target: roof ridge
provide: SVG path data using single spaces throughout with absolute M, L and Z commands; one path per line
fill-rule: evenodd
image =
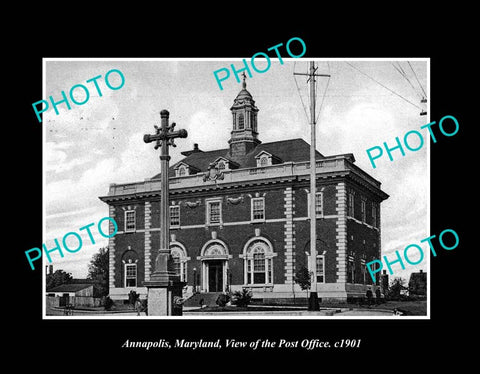
M 263 151 L 270 153 L 277 162 L 299 162 L 308 161 L 310 156 L 310 145 L 305 139 L 299 137 L 291 139 L 286 139 L 278 140 L 266 143 L 259 143 L 256 147 L 246 154 L 240 157 L 234 157 L 229 153 L 231 148 L 223 148 L 206 151 L 192 153 L 179 160 L 169 167 L 169 177 L 175 177 L 175 172 L 174 170 L 177 164 L 183 163 L 195 168 L 194 172 L 206 172 L 210 163 L 221 157 L 225 158 L 230 161 L 237 164 L 239 168 L 256 167 L 257 163 L 254 157 Z M 162 173 L 157 173 L 150 179 L 158 179 Z M 326 157 L 316 149 L 316 154 L 320 157 Z

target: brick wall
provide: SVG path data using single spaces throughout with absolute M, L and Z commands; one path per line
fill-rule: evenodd
M 145 270 L 144 265 L 144 252 L 145 240 L 144 242 L 145 233 L 134 232 L 132 233 L 116 234 L 116 241 L 115 262 L 114 266 L 115 276 L 114 287 L 124 287 L 124 265 L 122 261 L 126 259 L 127 253 L 133 251 L 138 259 L 137 266 L 137 286 L 143 286 Z M 128 250 L 129 245 L 131 249 Z
M 323 192 L 323 201 L 324 215 L 336 215 L 336 184 L 326 184 L 318 183 L 317 187 L 317 191 Z M 295 189 L 295 211 L 294 218 L 304 217 L 308 217 L 308 193 L 310 189 L 309 185 L 303 184 L 300 186 L 296 186 Z
M 336 219 L 317 219 L 317 254 L 322 254 L 325 250 L 325 283 L 332 283 L 336 282 L 336 257 L 337 257 L 335 232 L 336 224 Z M 310 220 L 296 222 L 296 269 L 300 268 L 302 265 L 307 266 L 307 257 L 305 253 L 306 252 L 310 253 Z
M 274 283 L 283 283 L 285 278 L 284 273 L 283 234 L 283 222 L 275 222 L 273 223 L 260 223 L 229 226 L 224 225 L 221 229 L 218 225 L 205 228 L 176 229 L 171 231 L 175 236 L 176 241 L 184 245 L 187 251 L 187 256 L 192 259 L 188 262 L 187 273 L 187 277 L 189 285 L 193 285 L 193 269 L 196 268 L 198 273 L 201 268 L 201 261 L 196 258 L 200 256 L 202 247 L 212 238 L 212 232 L 216 232 L 217 239 L 223 241 L 227 246 L 229 253 L 232 257 L 228 262 L 229 268 L 232 274 L 232 284 L 237 285 L 244 284 L 244 260 L 238 256 L 243 254 L 244 248 L 248 240 L 255 237 L 255 229 L 260 230 L 260 237 L 265 238 L 271 242 L 274 251 L 278 255 L 273 259 L 274 275 Z M 158 232 L 152 236 L 152 265 L 157 252 L 159 241 L 159 234 Z
M 273 259 L 273 279 L 275 284 L 291 284 L 296 270 L 307 263 L 306 251 L 310 252 L 310 222 L 308 218 L 308 180 L 300 183 L 280 183 L 258 187 L 245 186 L 229 190 L 222 190 L 206 193 L 171 194 L 170 202 L 180 206 L 180 228 L 171 228 L 170 233 L 175 235 L 175 240 L 185 246 L 189 259 L 187 266 L 187 285 L 193 285 L 194 267 L 197 274 L 197 286 L 201 280 L 202 262 L 198 257 L 203 246 L 214 236 L 225 243 L 231 256 L 228 261 L 232 285 L 245 285 L 243 256 L 246 243 L 256 236 L 264 237 L 270 242 L 276 255 Z M 357 268 L 356 281 L 360 282 L 360 255 L 365 253 L 367 262 L 372 258 L 378 258 L 380 250 L 380 231 L 369 226 L 373 223 L 371 203 L 376 201 L 368 192 L 350 181 L 340 180 L 331 181 L 319 180 L 317 191 L 323 192 L 323 218 L 317 218 L 318 255 L 325 253 L 325 283 L 346 282 L 346 261 L 348 253 L 355 251 Z M 124 265 L 122 261 L 130 246 L 137 259 L 137 284 L 140 288 L 154 269 L 155 258 L 159 247 L 160 231 L 160 203 L 158 198 L 110 206 L 110 215 L 116 219 L 119 231 L 111 242 L 114 247 L 110 254 L 111 262 L 110 286 L 124 288 Z M 206 226 L 206 199 L 219 198 L 222 202 L 222 225 Z M 251 222 L 251 200 L 255 197 L 265 197 L 265 222 Z M 135 210 L 136 228 L 134 232 L 124 232 L 125 210 Z M 348 192 L 355 191 L 355 213 L 353 218 L 347 218 Z M 366 223 L 361 222 L 361 196 L 366 200 Z M 379 226 L 380 209 L 378 203 L 377 222 Z
M 381 245 L 380 236 L 380 205 L 375 197 L 361 186 L 351 182 L 346 185 L 347 197 L 352 191 L 354 195 L 354 212 L 353 216 L 347 215 L 346 225 L 347 243 L 347 256 L 354 258 L 355 276 L 354 283 L 359 283 L 363 284 L 364 282 L 361 266 L 361 259 L 368 263 L 371 260 L 380 258 Z M 372 226 L 374 222 L 372 206 L 374 203 L 377 207 L 376 216 L 377 220 L 376 227 Z M 364 217 L 362 217 L 362 200 L 365 201 L 365 212 Z M 371 279 L 367 271 L 366 280 L 366 284 L 372 284 Z M 349 203 L 347 198 L 347 213 Z
M 355 278 L 354 283 L 363 283 L 363 275 L 361 271 L 361 259 L 364 254 L 366 262 L 380 258 L 379 237 L 379 232 L 360 223 L 351 219 L 347 219 L 347 243 L 348 253 L 355 253 L 354 259 L 355 269 Z M 367 271 L 366 278 L 367 284 L 371 284 L 371 279 Z
M 130 210 L 134 210 L 135 214 L 136 230 L 142 230 L 145 228 L 144 213 L 144 202 L 137 202 L 123 205 L 119 205 L 115 206 L 115 218 L 118 228 L 120 232 L 125 230 L 125 211 Z

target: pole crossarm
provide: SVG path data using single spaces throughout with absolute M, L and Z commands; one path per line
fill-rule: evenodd
M 312 77 L 310 76 L 326 77 L 331 77 L 331 75 L 327 74 L 317 74 L 313 73 L 315 74 L 305 73 L 292 73 L 295 75 L 302 75 Z

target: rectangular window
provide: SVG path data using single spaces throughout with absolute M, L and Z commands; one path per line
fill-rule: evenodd
M 186 264 L 184 263 L 182 263 L 181 259 L 178 257 L 173 257 L 173 266 L 175 274 L 179 276 L 181 281 L 186 281 Z
M 125 211 L 125 231 L 127 232 L 131 231 L 135 231 L 136 224 L 135 219 L 135 211 L 133 210 L 128 210 L 130 211 Z
M 273 283 L 272 272 L 272 258 L 270 258 L 266 260 L 267 266 L 267 282 L 265 283 Z
M 349 192 L 348 195 L 348 216 L 353 217 L 354 217 L 354 194 L 351 192 Z
M 173 268 L 176 275 L 181 276 L 181 262 L 179 257 L 173 257 L 172 255 L 173 259 Z
M 372 225 L 373 227 L 377 227 L 377 208 L 376 203 L 372 203 Z
M 317 216 L 322 216 L 323 214 L 323 193 L 321 192 L 317 192 L 315 198 L 315 211 Z
M 169 207 L 170 211 L 170 226 L 173 227 L 179 227 L 180 225 L 180 206 L 176 205 L 175 206 L 171 206 Z
M 316 261 L 316 270 L 317 282 L 322 283 L 324 283 L 324 256 L 322 255 L 318 255 Z
M 323 217 L 323 192 L 316 192 L 315 199 L 315 209 L 316 217 Z M 310 217 L 310 193 L 307 194 L 308 202 L 308 217 Z
M 137 265 L 135 264 L 126 264 L 125 267 L 125 287 L 136 287 L 137 283 Z
M 210 224 L 220 224 L 222 221 L 221 202 L 219 201 L 208 201 L 207 204 L 207 223 Z
M 362 222 L 366 222 L 366 201 L 367 200 L 363 199 L 361 201 L 361 216 Z
M 265 258 L 265 253 L 257 253 L 253 255 L 253 258 L 248 259 L 246 265 L 247 274 L 246 275 L 248 284 L 269 284 L 273 283 L 273 271 L 272 258 Z
M 260 253 L 258 253 L 253 255 L 253 278 L 254 276 L 253 283 L 256 284 L 264 284 L 266 280 L 265 275 L 266 274 L 265 269 L 265 258 L 264 254 Z
M 265 220 L 265 201 L 263 197 L 259 198 L 252 198 L 251 202 L 252 220 L 252 221 L 261 220 Z
M 350 283 L 355 283 L 355 264 L 353 258 L 349 258 L 348 261 L 348 267 L 347 282 Z

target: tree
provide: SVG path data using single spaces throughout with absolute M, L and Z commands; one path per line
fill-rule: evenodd
M 66 284 L 71 283 L 73 278 L 71 274 L 59 269 L 60 270 L 56 270 L 53 274 L 47 274 L 46 279 L 46 288 L 47 290 L 54 287 L 64 284 Z
M 401 295 L 401 291 L 406 289 L 408 288 L 403 285 L 405 284 L 405 280 L 399 277 L 393 279 L 389 287 L 388 293 L 389 299 L 396 300 L 394 299 L 399 299 Z
M 88 268 L 88 273 L 87 278 L 95 281 L 100 296 L 104 296 L 108 295 L 109 291 L 108 285 L 109 263 L 109 252 L 107 247 L 99 248 L 99 252 L 93 255 Z
M 308 290 L 310 289 L 311 285 L 311 272 L 309 272 L 308 268 L 304 266 L 303 266 L 299 268 L 295 274 L 294 281 L 295 279 L 295 283 L 299 284 L 300 288 L 307 291 L 307 298 L 308 296 Z

